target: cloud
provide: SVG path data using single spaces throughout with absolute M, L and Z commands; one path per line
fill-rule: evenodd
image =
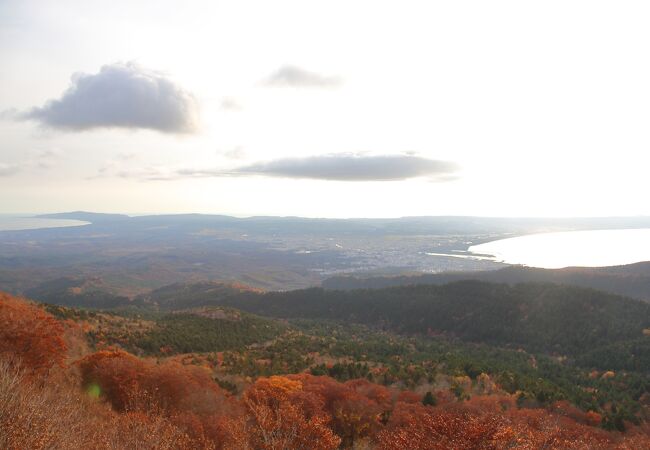
M 198 119 L 198 105 L 194 96 L 161 74 L 147 70 L 134 63 L 118 63 L 103 66 L 97 74 L 73 74 L 70 86 L 59 99 L 48 101 L 44 106 L 35 108 L 22 115 L 22 119 L 31 119 L 53 128 L 65 130 L 83 130 L 114 127 L 135 129 L 142 128 L 168 133 L 188 133 L 196 130 Z
M 226 97 L 221 100 L 220 106 L 222 110 L 234 112 L 238 112 L 243 110 L 244 108 L 242 104 L 238 99 L 231 97 Z
M 0 177 L 6 177 L 14 175 L 20 171 L 20 167 L 17 165 L 13 165 L 0 163 Z
M 233 159 L 243 159 L 245 158 L 247 154 L 245 150 L 242 146 L 236 146 L 226 150 L 216 152 L 226 158 Z
M 114 170 L 114 167 L 106 166 L 99 169 L 97 176 L 92 178 L 98 178 L 106 176 L 116 176 L 125 179 L 133 179 L 143 181 L 167 181 L 176 180 L 184 178 L 188 178 L 188 176 L 181 175 L 182 170 L 177 170 L 175 171 L 163 166 L 158 166 L 154 165 L 138 169 L 134 169 Z M 189 178 L 193 178 L 193 176 L 189 176 Z
M 188 178 L 194 178 L 240 176 L 261 176 L 285 178 L 357 182 L 366 181 L 397 181 L 415 178 L 426 178 L 430 181 L 439 182 L 454 180 L 457 176 L 458 166 L 454 163 L 410 155 L 394 155 L 372 156 L 345 153 L 347 154 L 334 154 L 301 158 L 288 158 L 256 163 L 231 169 L 205 168 L 185 168 L 172 170 L 168 169 L 152 168 L 137 172 L 119 172 L 118 176 L 128 178 L 136 178 L 144 180 L 174 180 Z
M 52 168 L 59 157 L 59 153 L 57 149 L 48 149 L 44 150 L 37 150 L 29 152 L 26 152 L 25 158 L 20 161 L 20 163 L 9 164 L 5 163 L 0 163 L 0 177 L 7 177 L 12 176 L 18 173 L 33 172 L 34 169 L 41 170 L 48 170 Z
M 50 148 L 48 149 L 40 150 L 36 150 L 32 153 L 32 157 L 23 161 L 22 167 L 27 169 L 31 168 L 35 168 L 43 170 L 47 170 L 54 167 L 58 159 L 60 159 L 62 155 L 58 148 Z
M 395 181 L 421 177 L 426 177 L 433 181 L 446 181 L 457 172 L 458 168 L 454 163 L 409 155 L 397 155 L 367 156 L 352 154 L 331 154 L 301 158 L 288 158 L 256 163 L 239 168 L 235 171 L 240 174 L 254 174 L 274 177 L 319 179 L 324 180 L 351 181 Z
M 103 165 L 97 169 L 97 173 L 93 176 L 87 177 L 87 179 L 93 179 L 116 175 L 125 178 L 130 178 L 127 176 L 122 175 L 129 172 L 121 169 L 123 166 L 132 164 L 137 159 L 137 155 L 135 153 L 123 152 L 110 159 L 104 161 Z
M 18 119 L 20 115 L 19 111 L 15 108 L 12 108 L 0 111 L 0 120 L 13 120 Z
M 56 149 L 45 149 L 47 150 L 42 150 L 37 152 L 36 157 L 39 159 L 54 159 L 59 157 L 60 156 L 60 152 Z
M 264 85 L 276 87 L 301 87 L 324 88 L 333 88 L 342 85 L 342 79 L 335 76 L 327 76 L 306 70 L 296 66 L 286 65 L 281 67 L 264 81 Z

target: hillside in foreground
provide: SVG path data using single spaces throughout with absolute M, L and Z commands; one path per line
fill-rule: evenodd
M 40 305 L 0 293 L 0 430 L 0 447 L 9 449 L 40 448 L 272 449 L 401 448 L 423 449 L 524 448 L 608 448 L 635 449 L 648 447 L 647 410 L 641 408 L 634 417 L 620 416 L 615 396 L 631 390 L 628 385 L 609 400 L 583 411 L 563 399 L 529 398 L 520 391 L 507 389 L 507 378 L 491 376 L 481 366 L 467 367 L 467 360 L 445 375 L 443 368 L 454 368 L 453 358 L 477 358 L 489 351 L 452 344 L 435 355 L 436 338 L 421 337 L 422 342 L 374 331 L 307 322 L 289 323 L 291 329 L 283 331 L 279 322 L 276 338 L 253 344 L 241 342 L 226 352 L 207 353 L 198 350 L 186 359 L 178 348 L 138 357 L 119 349 L 119 344 L 88 339 L 101 323 L 104 327 L 103 337 L 110 341 L 112 332 L 138 326 L 141 331 L 153 330 L 176 313 L 184 317 L 183 329 L 196 318 L 202 334 L 216 327 L 226 336 L 238 331 L 219 327 L 224 321 L 239 322 L 248 316 L 231 309 L 199 308 L 155 317 L 115 316 L 111 314 Z M 306 371 L 262 362 L 261 353 L 275 345 L 283 345 L 285 349 L 273 348 L 269 354 L 287 356 L 296 348 L 309 349 L 314 364 Z M 401 381 L 416 365 L 399 366 L 400 360 L 421 361 L 425 355 L 444 364 L 430 367 L 428 390 L 411 389 Z M 613 373 L 598 374 L 590 396 L 609 387 L 614 392 L 626 378 Z M 512 351 L 522 356 L 523 365 L 514 373 L 545 370 L 546 360 Z M 215 374 L 217 369 L 249 373 L 236 388 Z M 353 362 L 350 348 L 358 347 L 365 354 L 365 366 L 371 369 L 363 378 L 364 364 Z M 349 353 L 338 362 L 315 359 L 323 355 L 333 355 Z M 274 369 L 264 377 L 249 369 L 253 367 Z M 389 356 L 383 366 L 368 360 L 381 358 L 381 352 Z M 178 337 L 196 346 L 191 333 Z

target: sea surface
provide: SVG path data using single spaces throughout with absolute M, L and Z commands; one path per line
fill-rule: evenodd
M 496 261 L 512 264 L 520 264 L 533 267 L 548 268 L 560 268 L 572 266 L 595 267 L 621 265 L 644 261 L 650 261 L 650 228 L 638 229 L 599 230 L 543 233 L 498 240 L 469 247 L 469 254 L 492 255 Z
M 65 227 L 87 225 L 89 222 L 65 219 L 53 219 L 39 218 L 27 216 L 15 215 L 0 214 L 0 231 L 11 231 L 35 229 L 48 228 Z

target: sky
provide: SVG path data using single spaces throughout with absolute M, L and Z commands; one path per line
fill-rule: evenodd
M 137 214 L 189 212 L 238 215 L 288 215 L 312 217 L 387 217 L 440 215 L 521 216 L 587 216 L 650 215 L 650 176 L 650 4 L 646 1 L 372 1 L 191 1 L 0 0 L 0 213 L 33 213 L 84 210 Z

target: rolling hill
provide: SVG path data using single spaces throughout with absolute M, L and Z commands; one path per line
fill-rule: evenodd
M 545 282 L 578 286 L 596 289 L 646 301 L 650 301 L 650 262 L 641 262 L 634 264 L 619 266 L 591 268 L 585 267 L 572 267 L 560 269 L 548 269 L 520 266 L 511 266 L 496 270 L 483 271 L 451 272 L 405 276 L 385 277 L 337 276 L 325 280 L 322 284 L 325 289 L 347 290 L 351 289 L 380 288 L 395 286 L 431 284 L 439 285 L 451 282 L 465 280 L 477 280 L 498 283 L 504 283 Z
M 619 343 L 650 338 L 644 334 L 650 327 L 650 304 L 644 302 L 590 289 L 545 283 L 497 284 L 478 281 L 463 281 L 442 285 L 416 285 L 370 290 L 333 291 L 317 288 L 284 292 L 246 293 L 220 300 L 216 299 L 210 303 L 230 306 L 257 314 L 275 317 L 337 320 L 368 325 L 400 333 L 452 336 L 464 340 L 578 358 L 585 352 Z M 595 360 L 594 366 L 604 365 Z

